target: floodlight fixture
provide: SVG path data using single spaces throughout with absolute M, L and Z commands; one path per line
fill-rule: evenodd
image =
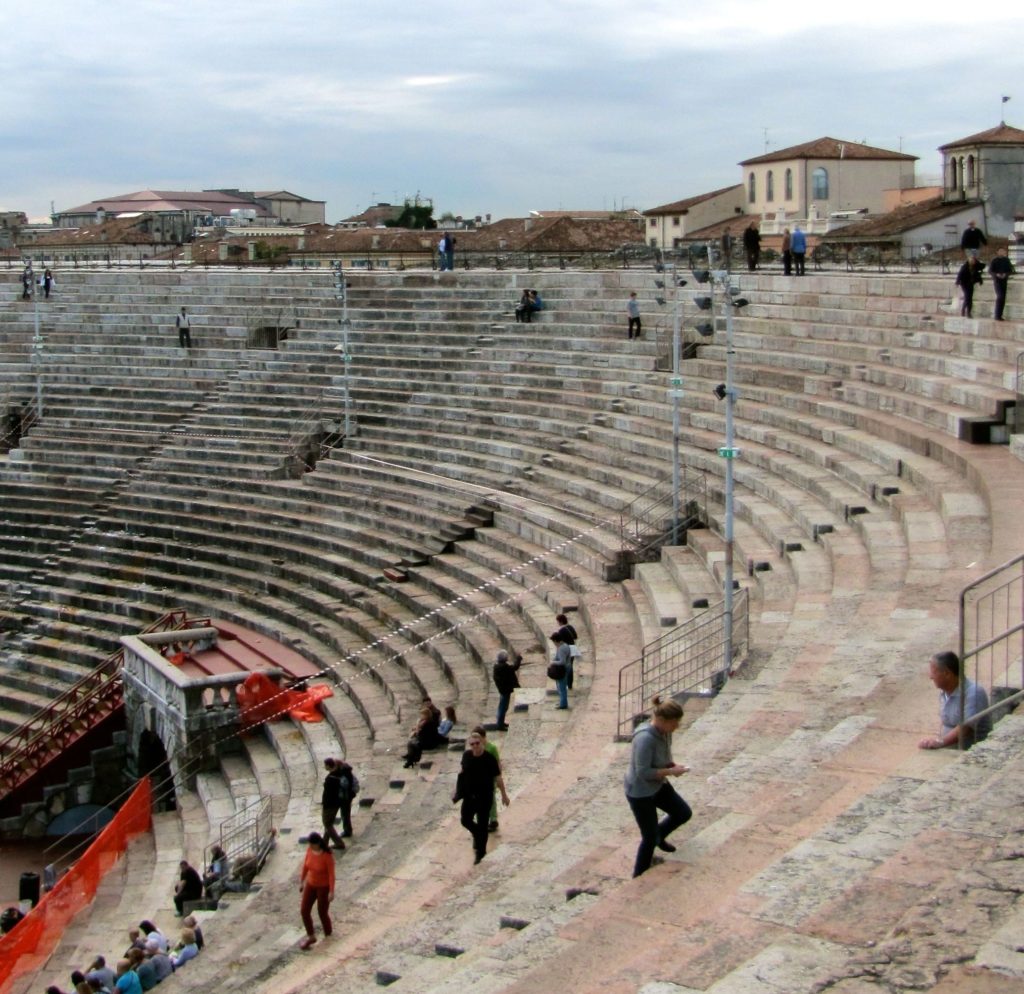
M 695 326 L 695 330 L 701 335 L 705 337 L 710 337 L 714 335 L 715 328 L 712 322 L 701 322 Z
M 666 298 L 659 296 L 655 298 L 656 303 L 660 306 L 664 306 L 666 303 Z
M 709 295 L 702 295 L 694 297 L 694 303 L 698 309 L 704 311 L 711 310 L 713 306 L 713 298 Z
M 719 400 L 725 400 L 728 394 L 726 384 L 720 383 L 714 388 L 713 393 L 717 398 Z
M 677 284 L 679 287 L 683 287 L 687 285 L 687 280 L 683 279 L 679 279 Z
M 739 309 L 744 307 L 748 305 L 749 301 L 745 298 L 741 297 L 737 297 L 732 300 L 731 304 L 734 309 Z
M 692 271 L 694 277 L 698 283 L 703 284 L 709 282 L 711 275 L 709 270 L 705 269 L 695 270 Z
M 664 289 L 665 284 L 664 280 L 660 280 L 656 279 L 654 282 L 655 286 L 660 289 Z

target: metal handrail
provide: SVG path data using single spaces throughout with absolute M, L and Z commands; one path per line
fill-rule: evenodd
M 1024 433 L 1024 350 L 1016 356 L 1016 371 L 1015 388 L 1016 398 L 1014 424 L 1014 434 Z
M 1024 554 L 1020 554 L 980 577 L 962 589 L 959 597 L 959 647 L 962 674 L 983 687 L 991 700 L 994 690 L 1000 689 L 1000 698 L 1006 697 L 1005 690 L 1011 691 L 1010 697 L 1016 699 L 1018 692 L 1024 689 Z M 960 679 L 961 715 L 966 695 L 966 679 Z M 1006 703 L 1002 699 L 988 709 L 992 711 Z
M 665 477 L 654 484 L 623 507 L 619 515 L 619 533 L 622 550 L 644 553 L 673 541 L 678 544 L 679 536 L 672 531 L 680 529 L 682 522 L 673 520 L 675 504 L 671 477 Z M 684 466 L 680 490 L 680 505 L 686 518 L 697 518 L 703 525 L 707 524 L 707 475 Z
M 725 631 L 725 603 L 721 600 L 704 612 L 644 646 L 641 657 L 623 667 L 619 674 L 617 739 L 628 739 L 639 722 L 647 716 L 651 698 L 656 695 L 664 697 L 686 696 L 712 696 L 719 691 L 730 674 L 726 672 Z M 734 597 L 732 627 L 732 659 L 739 659 L 749 646 L 749 602 L 746 590 L 739 590 Z
M 5 796 L 22 785 L 100 721 L 117 711 L 123 705 L 121 673 L 123 650 L 119 648 L 73 686 L 38 711 L 0 741 L 0 796 Z M 144 630 L 145 634 L 188 627 L 191 623 L 184 609 L 177 609 L 167 613 Z

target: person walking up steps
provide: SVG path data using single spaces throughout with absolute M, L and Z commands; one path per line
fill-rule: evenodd
M 626 797 L 641 833 L 641 840 L 636 854 L 633 877 L 640 876 L 650 868 L 656 847 L 666 852 L 675 852 L 675 847 L 666 840 L 672 832 L 691 818 L 692 812 L 685 800 L 680 797 L 668 781 L 689 771 L 688 767 L 674 763 L 671 753 L 671 739 L 683 716 L 683 708 L 678 702 L 671 700 L 663 702 L 656 696 L 652 702 L 654 709 L 651 721 L 640 726 L 633 735 L 630 762 L 625 778 Z M 665 816 L 659 823 L 657 811 L 665 811 Z

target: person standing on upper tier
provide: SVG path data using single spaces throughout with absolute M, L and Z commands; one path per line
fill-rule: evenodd
M 807 243 L 806 236 L 798 224 L 796 225 L 790 237 L 790 245 L 792 253 L 795 275 L 800 276 L 805 275 L 805 263 L 807 247 Z
M 178 329 L 179 341 L 180 347 L 189 349 L 193 346 L 190 333 L 191 323 L 185 307 L 182 306 L 179 314 L 176 319 L 176 325 Z
M 1014 274 L 1015 270 L 1008 257 L 1008 251 L 1005 247 L 999 249 L 996 255 L 990 262 L 988 268 L 989 273 L 992 278 L 995 297 L 993 316 L 994 320 L 1003 321 L 1004 311 L 1009 277 Z
M 983 232 L 976 227 L 975 221 L 971 220 L 968 224 L 962 235 L 961 242 L 961 247 L 965 255 L 969 259 L 976 259 L 981 247 L 987 245 L 987 239 Z
M 630 293 L 629 299 L 627 303 L 628 328 L 627 339 L 639 338 L 641 335 L 641 313 L 636 291 Z

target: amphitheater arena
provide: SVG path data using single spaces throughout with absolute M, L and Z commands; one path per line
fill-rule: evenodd
M 34 314 L 12 270 L 2 282 L 0 402 L 43 399 L 43 416 L 0 463 L 2 615 L 20 620 L 0 644 L 0 728 L 7 733 L 142 627 L 173 607 L 243 625 L 294 649 L 336 683 L 321 724 L 268 723 L 135 841 L 50 957 L 13 989 L 37 994 L 101 952 L 116 957 L 141 915 L 175 933 L 171 896 L 182 854 L 195 864 L 242 796 L 271 796 L 279 841 L 254 889 L 201 916 L 208 948 L 167 989 L 259 992 L 340 991 L 676 994 L 1024 991 L 1024 773 L 1020 715 L 1003 717 L 988 740 L 967 753 L 917 749 L 938 723 L 927 658 L 957 644 L 959 591 L 1024 550 L 1024 469 L 1005 437 L 1024 331 L 1012 288 L 1006 323 L 951 315 L 951 278 L 920 275 L 742 275 L 736 341 L 735 575 L 749 602 L 749 649 L 717 697 L 694 697 L 673 749 L 692 770 L 678 785 L 696 814 L 674 838 L 679 850 L 640 879 L 629 879 L 638 835 L 621 790 L 629 743 L 616 740 L 620 668 L 722 591 L 724 406 L 713 390 L 725 378 L 725 324 L 710 339 L 694 335 L 685 303 L 681 450 L 687 475 L 705 476 L 708 524 L 614 581 L 634 503 L 671 475 L 673 441 L 668 370 L 673 308 L 656 303 L 655 273 L 638 268 L 595 272 L 348 272 L 349 362 L 340 350 L 343 315 L 330 271 L 64 271 L 53 299 L 39 302 L 42 346 L 33 357 Z M 457 706 L 461 728 L 495 715 L 489 665 L 501 647 L 525 653 L 519 707 L 499 741 L 512 801 L 480 867 L 449 799 L 460 753 L 440 751 L 409 772 L 399 760 L 422 695 Z M 334 938 L 299 952 L 298 837 L 318 825 L 322 759 L 345 755 L 374 804 L 357 809 L 353 843 L 339 861 Z M 569 711 L 556 711 L 544 673 L 555 612 L 571 610 L 585 653 Z M 532 325 L 514 324 L 512 309 L 524 286 L 539 287 L 548 307 Z M 635 289 L 642 303 L 645 337 L 626 341 L 625 299 Z M 179 349 L 173 316 L 187 305 L 195 348 Z M 259 335 L 289 329 L 274 349 Z M 975 312 L 988 312 L 987 284 Z

